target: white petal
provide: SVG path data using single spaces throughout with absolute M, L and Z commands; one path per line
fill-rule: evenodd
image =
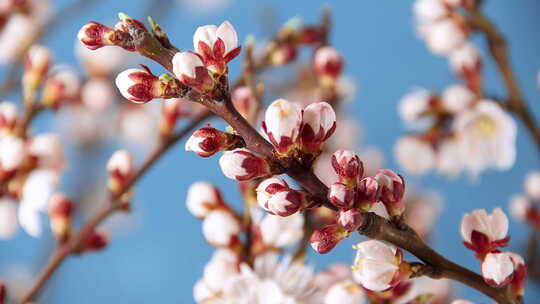
M 225 45 L 225 54 L 234 49 L 238 46 L 238 41 L 237 34 L 234 28 L 230 22 L 228 21 L 224 21 L 217 29 L 216 36 L 222 39 Z

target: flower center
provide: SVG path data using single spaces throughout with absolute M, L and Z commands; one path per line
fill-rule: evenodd
M 496 135 L 497 131 L 497 125 L 495 121 L 492 117 L 485 115 L 483 115 L 479 117 L 472 123 L 472 129 L 475 134 L 479 136 L 486 137 L 492 137 Z

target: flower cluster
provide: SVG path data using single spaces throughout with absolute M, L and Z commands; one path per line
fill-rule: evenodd
M 524 194 L 515 195 L 510 201 L 510 211 L 513 217 L 519 221 L 530 224 L 535 229 L 540 229 L 540 211 L 537 205 L 540 201 L 540 171 L 531 171 L 526 177 L 524 181 Z
M 500 252 L 499 247 L 508 247 L 509 236 L 507 236 L 508 226 L 508 218 L 501 209 L 497 208 L 490 215 L 483 209 L 476 210 L 463 216 L 461 224 L 461 234 L 466 247 L 476 252 L 476 257 L 482 262 L 481 269 L 482 275 L 487 284 L 498 287 L 510 284 L 515 295 L 522 296 L 524 292 L 525 276 L 525 262 L 519 255 L 511 252 Z
M 517 125 L 514 120 L 496 101 L 478 98 L 471 90 L 462 85 L 456 85 L 448 88 L 440 95 L 423 90 L 414 91 L 406 96 L 401 100 L 399 111 L 402 118 L 407 124 L 417 131 L 400 139 L 395 145 L 395 156 L 398 162 L 404 169 L 413 174 L 424 174 L 434 170 L 450 175 L 455 175 L 463 170 L 467 170 L 474 176 L 487 169 L 492 168 L 503 170 L 511 168 L 515 162 Z

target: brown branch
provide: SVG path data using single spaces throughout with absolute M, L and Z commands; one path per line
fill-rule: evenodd
M 32 301 L 67 257 L 77 252 L 81 245 L 98 225 L 116 211 L 122 207 L 121 198 L 167 151 L 172 146 L 185 136 L 189 134 L 201 123 L 212 116 L 209 112 L 193 119 L 190 123 L 177 133 L 159 144 L 147 158 L 131 179 L 125 186 L 121 192 L 111 197 L 104 208 L 99 211 L 89 220 L 85 223 L 78 233 L 74 234 L 68 241 L 56 249 L 43 271 L 36 280 L 31 288 L 23 298 L 22 303 L 26 303 Z
M 477 4 L 467 8 L 469 16 L 468 20 L 473 29 L 476 29 L 484 34 L 491 54 L 501 74 L 507 93 L 507 109 L 520 118 L 532 137 L 537 147 L 538 152 L 540 153 L 540 126 L 531 112 L 525 101 L 510 63 L 507 43 L 503 36 L 497 28 L 480 10 L 482 2 L 477 0 Z

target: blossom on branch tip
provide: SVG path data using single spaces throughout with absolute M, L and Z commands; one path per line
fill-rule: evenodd
M 481 268 L 482 275 L 486 283 L 490 285 L 495 287 L 499 287 L 503 286 L 507 284 L 512 280 L 512 276 L 514 272 L 514 265 L 510 254 L 506 252 L 496 252 L 492 253 L 488 253 L 485 257 L 482 263 Z
M 342 183 L 338 182 L 331 185 L 329 189 L 328 198 L 331 203 L 338 208 L 347 209 L 351 207 L 354 202 L 355 197 L 355 193 L 354 189 Z
M 203 221 L 202 226 L 203 235 L 206 241 L 213 246 L 227 248 L 233 247 L 237 241 L 237 237 L 241 230 L 241 226 L 239 220 L 227 210 L 218 209 L 212 211 L 207 214 Z
M 441 0 L 416 0 L 414 3 L 413 10 L 415 17 L 418 22 L 432 22 L 446 17 L 449 13 L 449 9 L 447 5 Z
M 322 86 L 329 85 L 332 87 L 335 83 L 335 81 L 341 73 L 343 66 L 343 61 L 342 57 L 336 49 L 330 46 L 324 46 L 317 49 L 314 55 L 313 63 L 315 72 L 322 77 Z
M 362 178 L 364 172 L 363 164 L 359 157 L 351 150 L 338 150 L 332 155 L 331 162 L 333 167 L 335 171 L 338 175 L 341 182 L 348 185 L 356 185 L 357 181 Z
M 209 25 L 198 27 L 193 37 L 194 48 L 201 57 L 206 67 L 214 74 L 222 74 L 227 72 L 227 63 L 236 57 L 240 52 L 241 47 L 238 44 L 238 39 L 237 34 L 233 26 L 227 20 L 218 27 L 214 25 Z
M 239 266 L 238 268 L 240 262 L 238 257 L 235 253 L 228 249 L 220 248 L 215 250 L 209 262 L 205 266 L 203 272 L 203 278 L 204 282 L 210 289 L 215 290 L 220 290 L 225 282 L 231 277 L 239 273 Z
M 203 218 L 207 215 L 213 210 L 225 204 L 224 203 L 220 192 L 217 188 L 210 184 L 205 182 L 200 181 L 192 184 L 189 188 L 187 192 L 186 204 L 187 208 L 191 214 L 198 218 Z
M 421 25 L 421 33 L 426 42 L 429 49 L 434 53 L 440 55 L 448 55 L 465 43 L 468 34 L 466 26 L 461 22 L 456 19 L 448 18 Z
M 62 68 L 54 67 L 47 78 L 43 87 L 41 102 L 43 106 L 56 109 L 60 106 L 62 102 L 76 101 L 82 93 L 79 77 L 71 68 Z M 92 90 L 92 97 L 95 98 L 96 90 Z M 87 83 L 93 83 L 90 79 Z
M 265 113 L 265 118 L 262 124 L 264 132 L 268 135 L 270 142 L 275 146 L 277 151 L 282 154 L 287 154 L 296 142 L 299 135 L 302 121 L 302 112 L 299 106 L 284 99 L 279 99 L 270 104 Z
M 410 127 L 414 127 L 418 122 L 430 109 L 432 100 L 434 100 L 434 96 L 430 91 L 423 89 L 416 89 L 402 97 L 399 103 L 398 110 L 400 116 L 403 121 Z
M 506 247 L 508 244 L 509 236 L 507 236 L 508 228 L 508 218 L 500 208 L 495 208 L 491 214 L 489 214 L 483 209 L 478 209 L 464 215 L 461 222 L 461 235 L 467 248 L 476 252 L 479 257 L 480 257 L 500 247 Z
M 61 193 L 55 193 L 50 197 L 49 201 L 48 212 L 50 220 L 50 224 L 53 234 L 59 242 L 63 242 L 67 240 L 71 231 L 71 217 L 73 210 L 73 202 L 65 194 Z
M 348 231 L 352 232 L 358 229 L 363 223 L 364 219 L 363 215 L 359 209 L 356 209 L 352 208 L 354 209 L 343 210 L 339 210 L 337 219 L 337 223 L 342 226 L 342 227 Z
M 266 160 L 257 156 L 246 149 L 242 148 L 229 151 L 225 151 L 219 161 L 221 169 L 225 176 L 231 179 L 235 179 L 240 181 L 249 180 L 254 178 L 267 176 L 271 174 L 271 168 Z
M 204 92 L 211 91 L 214 87 L 214 81 L 208 72 L 208 71 L 200 57 L 196 53 L 185 51 L 187 52 L 180 52 L 175 54 L 172 61 L 174 74 L 183 84 L 192 88 L 199 92 Z
M 274 177 L 265 180 L 259 184 L 256 190 L 258 204 L 264 209 L 270 213 L 284 217 L 289 216 L 297 212 L 302 210 L 311 203 L 309 196 L 303 191 L 291 189 L 283 179 Z
M 88 49 L 93 50 L 100 48 L 107 45 L 114 45 L 114 43 L 111 39 L 115 32 L 113 29 L 102 24 L 95 22 L 89 22 L 82 27 L 79 31 L 77 37 L 81 43 L 85 45 Z
M 303 146 L 309 150 L 314 151 L 318 151 L 322 143 L 328 139 L 334 132 L 336 128 L 336 115 L 331 105 L 325 102 L 309 104 L 302 112 L 302 121 L 300 129 L 300 140 Z
M 467 83 L 470 88 L 475 88 L 478 86 L 479 74 L 482 64 L 482 58 L 480 52 L 474 44 L 467 42 L 458 48 L 454 50 L 450 53 L 449 60 L 450 67 L 453 72 L 459 76 L 466 80 Z
M 361 284 L 367 289 L 374 291 L 383 291 L 397 285 L 401 281 L 409 277 L 408 271 L 402 271 L 402 253 L 400 249 L 376 240 L 370 240 L 359 243 L 353 247 L 357 251 L 353 267 L 353 276 L 356 281 Z
M 194 132 L 192 136 L 187 141 L 185 147 L 186 151 L 192 151 L 203 157 L 208 157 L 213 155 L 218 152 L 230 150 L 241 147 L 244 145 L 242 138 L 236 135 L 224 132 L 214 128 L 209 125 Z
M 377 182 L 380 189 L 380 199 L 383 203 L 388 211 L 389 215 L 392 217 L 397 217 L 401 216 L 405 209 L 403 202 L 403 198 L 405 190 L 405 182 L 402 176 L 388 169 L 380 169 L 374 177 Z
M 277 192 L 290 190 L 289 186 L 284 179 L 276 177 L 272 177 L 264 180 L 260 183 L 256 189 L 257 197 L 257 201 L 260 207 L 268 211 L 269 210 L 268 206 L 268 202 L 271 197 Z
M 104 249 L 108 244 L 110 240 L 108 233 L 103 230 L 99 229 L 93 229 L 82 245 L 81 251 L 84 252 L 99 251 Z
M 129 180 L 132 177 L 134 168 L 133 167 L 133 161 L 131 153 L 125 150 L 119 150 L 114 153 L 110 158 L 107 164 L 107 170 L 109 174 L 109 188 L 112 193 L 119 193 L 124 190 L 124 186 Z
M 344 239 L 349 236 L 349 232 L 339 225 L 329 225 L 318 229 L 313 232 L 310 239 L 311 247 L 320 254 L 324 254 L 330 252 L 338 243 Z

